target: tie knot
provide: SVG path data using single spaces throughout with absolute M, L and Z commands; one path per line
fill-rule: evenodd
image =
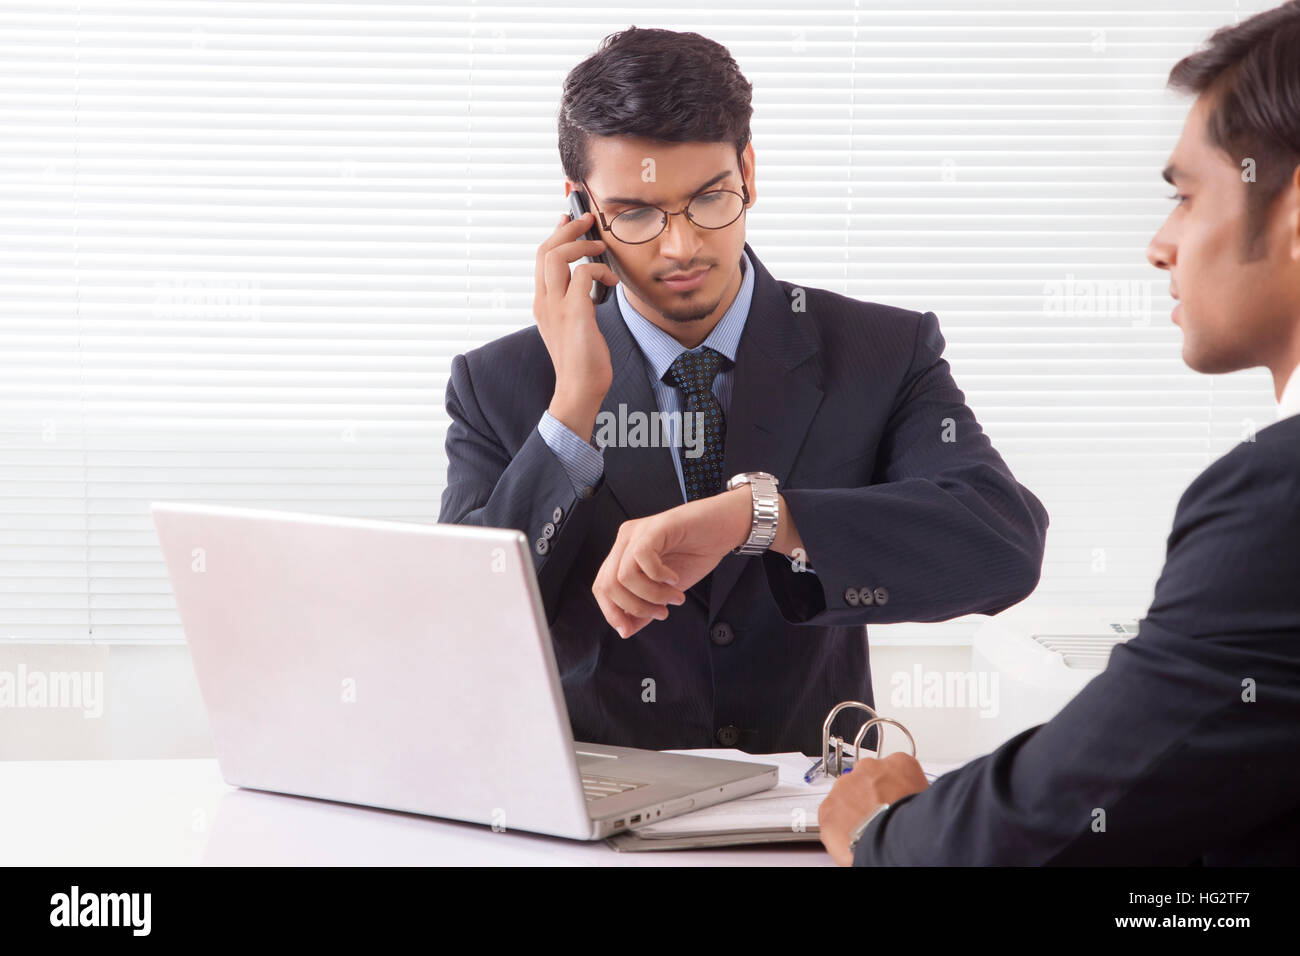
M 706 346 L 695 352 L 687 351 L 680 354 L 674 361 L 662 379 L 665 383 L 674 385 L 687 395 L 707 393 L 711 392 L 714 379 L 718 371 L 728 360 L 720 353 Z

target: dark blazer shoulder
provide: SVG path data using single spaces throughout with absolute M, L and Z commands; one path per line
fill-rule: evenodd
M 802 295 L 807 302 L 807 314 L 819 323 L 878 326 L 888 328 L 903 326 L 915 333 L 925 316 L 934 313 L 921 312 L 871 301 L 862 300 L 826 289 L 804 286 L 784 280 L 776 281 L 794 308 L 797 303 L 797 297 Z
M 840 380 L 852 388 L 865 385 L 865 377 L 887 382 L 894 395 L 899 395 L 905 390 L 909 372 L 918 361 L 925 367 L 942 354 L 945 346 L 935 314 L 859 299 L 829 290 L 778 280 L 778 286 L 789 301 L 794 315 L 801 313 L 806 335 L 816 339 L 828 380 Z
M 465 402 L 467 389 L 473 391 L 473 399 L 489 426 L 512 451 L 522 445 L 537 424 L 553 396 L 555 384 L 554 366 L 537 327 L 533 325 L 505 335 L 455 356 L 450 374 L 451 385 Z
M 536 366 L 540 358 L 545 360 L 545 368 L 553 374 L 550 358 L 537 326 L 531 325 L 506 334 L 462 353 L 472 372 L 482 369 L 495 371 L 509 364 Z
M 1168 631 L 1190 637 L 1208 637 L 1235 642 L 1248 633 L 1295 634 L 1300 621 L 1294 594 L 1294 568 L 1300 565 L 1300 416 L 1294 416 L 1257 431 L 1254 441 L 1243 441 L 1206 468 L 1188 487 L 1178 503 L 1167 544 L 1165 565 L 1157 582 L 1147 618 Z
M 1177 512 L 1181 513 L 1240 495 L 1245 500 L 1288 495 L 1295 506 L 1290 511 L 1300 514 L 1300 498 L 1295 496 L 1300 489 L 1300 415 L 1292 415 L 1256 431 L 1250 439 L 1241 441 L 1200 473 L 1189 485 L 1180 500 Z

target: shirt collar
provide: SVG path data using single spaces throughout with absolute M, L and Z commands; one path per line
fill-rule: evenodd
M 631 305 L 624 291 L 623 283 L 616 285 L 616 293 L 623 319 L 657 378 L 661 380 L 678 356 L 688 350 L 675 339 L 643 316 Z M 697 349 L 707 346 L 727 357 L 734 364 L 738 348 L 738 343 L 749 313 L 754 291 L 754 270 L 746 252 L 741 252 L 742 283 L 735 299 L 722 318 Z
M 1278 401 L 1277 412 L 1278 420 L 1300 413 L 1300 365 L 1293 369 Z

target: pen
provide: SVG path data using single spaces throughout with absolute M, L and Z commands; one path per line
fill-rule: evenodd
M 804 776 L 805 783 L 812 784 L 815 778 L 826 773 L 822 759 L 819 758 L 809 769 Z M 844 773 L 850 772 L 852 768 L 850 764 L 841 771 Z M 846 758 L 846 761 L 852 758 Z

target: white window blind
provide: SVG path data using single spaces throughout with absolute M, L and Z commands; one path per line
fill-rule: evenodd
M 445 477 L 443 396 L 451 356 L 530 324 L 534 252 L 564 207 L 554 119 L 563 77 L 607 35 L 631 24 L 697 31 L 726 45 L 755 87 L 753 131 L 759 192 L 747 237 L 775 277 L 939 315 L 956 381 L 1018 478 L 1042 498 L 1053 519 L 1042 582 L 1033 602 L 1147 606 L 1178 494 L 1209 461 L 1273 418 L 1270 383 L 1262 370 L 1209 379 L 1183 367 L 1164 276 L 1145 263 L 1144 247 L 1170 208 L 1159 172 L 1177 136 L 1188 102 L 1163 90 L 1168 68 L 1218 27 L 1265 5 L 1246 2 L 831 2 L 558 6 L 522 3 L 0 2 L 0 639 L 174 641 L 182 636 L 148 508 L 152 500 L 209 502 L 423 522 L 435 522 Z

